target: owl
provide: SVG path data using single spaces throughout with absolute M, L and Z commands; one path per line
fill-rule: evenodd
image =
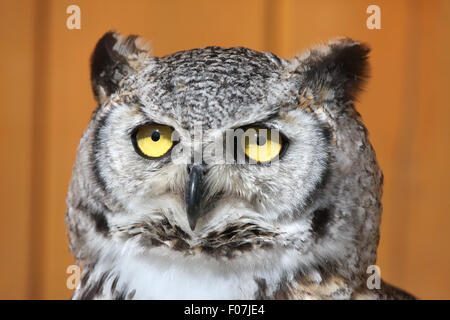
M 225 48 L 214 46 L 184 51 L 161 57 L 152 56 L 137 36 L 124 37 L 114 32 L 108 32 L 98 41 L 91 59 L 91 81 L 97 106 L 79 144 L 67 199 L 66 222 L 72 255 L 83 270 L 72 299 L 409 299 L 414 297 L 380 280 L 378 286 L 370 286 L 367 269 L 375 264 L 379 233 L 383 176 L 368 138 L 368 133 L 353 104 L 368 76 L 368 46 L 347 38 L 339 38 L 309 50 L 291 60 L 241 47 Z

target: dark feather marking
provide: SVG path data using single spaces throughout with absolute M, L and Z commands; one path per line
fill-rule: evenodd
M 80 282 L 80 287 L 85 287 L 90 276 L 90 268 L 86 268 L 83 270 L 83 274 Z
M 133 298 L 135 295 L 136 291 L 134 288 L 129 294 L 128 292 L 127 299 L 128 300 L 134 299 Z
M 191 236 L 184 231 L 178 226 L 175 225 L 174 227 L 174 231 L 176 236 L 182 239 L 185 239 L 190 240 L 191 238 Z
M 115 292 L 118 280 L 119 280 L 119 276 L 116 276 L 112 283 L 111 288 L 111 293 L 113 294 Z
M 123 291 L 117 292 L 114 296 L 114 300 L 125 300 L 126 298 L 126 294 L 125 290 L 121 290 Z
M 286 276 L 285 276 L 281 278 L 277 289 L 273 295 L 273 299 L 278 300 L 285 300 L 289 299 L 290 290 L 291 290 L 289 283 Z
M 98 158 L 98 156 L 101 152 L 102 146 L 100 139 L 100 132 L 102 128 L 106 125 L 107 119 L 109 118 L 110 112 L 101 117 L 97 121 L 97 125 L 95 131 L 93 135 L 94 139 L 92 145 L 92 151 L 90 156 L 92 165 L 92 171 L 94 175 L 95 180 L 100 187 L 102 191 L 106 192 L 106 183 L 101 174 L 100 165 Z
M 326 208 L 316 210 L 313 214 L 312 223 L 311 227 L 313 232 L 317 239 L 321 237 L 325 234 L 327 225 L 328 225 L 332 218 L 332 213 L 330 209 Z
M 80 300 L 91 300 L 100 295 L 103 289 L 104 284 L 109 274 L 109 272 L 104 272 L 99 279 L 95 281 L 95 282 L 85 289 L 84 288 L 83 292 L 80 297 Z
M 258 287 L 257 291 L 255 293 L 255 300 L 266 300 L 267 298 L 267 293 L 266 295 L 267 288 L 267 284 L 265 279 L 261 278 L 256 278 L 255 281 Z
M 180 238 L 176 240 L 173 246 L 173 249 L 179 251 L 185 251 L 189 249 L 190 249 L 190 245 L 184 240 Z
M 118 229 L 113 231 L 113 233 L 119 233 L 119 237 L 126 239 L 140 237 L 139 241 L 144 246 L 148 247 L 167 246 L 175 250 L 183 252 L 186 254 L 193 254 L 198 251 L 218 258 L 223 257 L 234 258 L 236 254 L 252 250 L 258 248 L 269 249 L 273 247 L 267 240 L 273 240 L 278 234 L 250 223 L 241 224 L 237 223 L 228 226 L 222 231 L 213 231 L 209 233 L 201 240 L 199 244 L 193 245 L 190 244 L 191 237 L 180 228 L 172 225 L 166 217 L 162 220 L 158 221 L 148 221 Z
M 82 200 L 80 200 L 75 207 L 75 209 L 88 214 L 90 218 L 94 221 L 94 223 L 96 230 L 105 236 L 109 234 L 109 229 L 108 222 L 105 215 L 108 211 L 106 208 L 102 208 L 100 211 Z
M 112 296 L 114 300 L 130 300 L 135 296 L 136 292 L 136 290 L 134 289 L 129 292 L 128 293 L 129 289 L 126 285 L 122 290 L 118 291 L 115 291 Z

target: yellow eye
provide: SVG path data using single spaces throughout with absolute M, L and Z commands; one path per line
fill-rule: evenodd
M 279 155 L 282 147 L 282 139 L 281 135 L 277 130 L 273 130 L 261 128 L 248 128 L 245 132 L 243 137 L 244 141 L 243 144 L 245 153 L 250 160 L 256 161 L 260 163 L 268 162 L 272 160 Z
M 172 137 L 173 129 L 170 127 L 162 125 L 147 125 L 139 128 L 136 133 L 135 140 L 135 144 L 138 150 L 144 155 L 148 157 L 155 158 L 161 157 L 169 151 L 173 145 Z

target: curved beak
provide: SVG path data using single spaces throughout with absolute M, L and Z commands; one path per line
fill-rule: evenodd
M 198 219 L 202 214 L 201 207 L 201 203 L 203 192 L 203 186 L 204 166 L 199 164 L 188 165 L 189 178 L 188 179 L 185 194 L 186 208 L 187 216 L 190 228 L 194 230 Z

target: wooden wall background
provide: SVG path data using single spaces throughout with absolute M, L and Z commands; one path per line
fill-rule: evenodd
M 341 35 L 349 36 L 368 43 L 373 49 L 371 57 L 372 76 L 358 106 L 367 126 L 385 176 L 384 210 L 378 263 L 384 278 L 422 298 L 450 298 L 450 106 L 447 98 L 450 86 L 450 0 L 411 1 L 353 0 L 340 1 L 252 0 L 129 1 L 0 0 L 0 55 L 1 75 L 0 148 L 0 299 L 66 299 L 72 295 L 66 287 L 66 267 L 74 262 L 69 253 L 64 224 L 65 198 L 78 142 L 95 106 L 90 87 L 88 61 L 96 42 L 106 30 L 115 29 L 125 34 L 138 33 L 151 40 L 154 54 L 162 55 L 180 50 L 210 45 L 233 46 L 241 45 L 258 50 L 270 51 L 287 58 L 314 43 Z M 66 7 L 76 3 L 81 9 L 81 30 L 67 30 L 66 25 Z M 381 7 L 381 30 L 367 30 L 366 25 L 366 9 L 372 3 Z

